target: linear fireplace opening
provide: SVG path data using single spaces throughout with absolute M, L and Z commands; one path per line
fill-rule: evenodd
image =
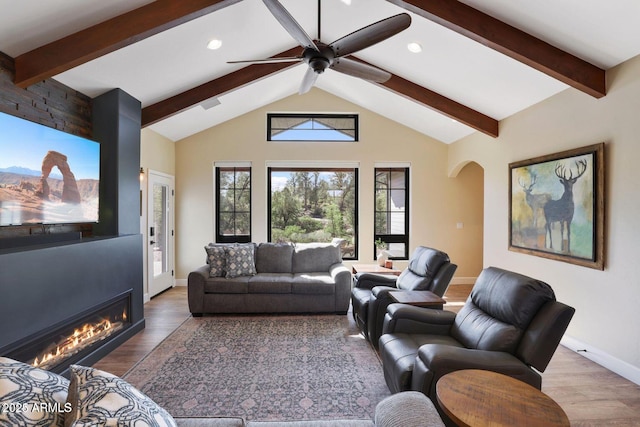
M 106 342 L 112 340 L 133 325 L 130 320 L 131 300 L 131 290 L 88 310 L 23 340 L 7 353 L 7 357 L 53 372 L 60 373 Z

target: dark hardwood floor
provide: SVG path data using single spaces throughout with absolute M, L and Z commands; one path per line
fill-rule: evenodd
M 568 415 L 572 426 L 617 426 L 640 426 L 640 386 L 633 383 L 560 345 L 543 376 L 543 391 L 559 403 Z M 121 376 L 148 353 L 190 316 L 187 305 L 187 287 L 175 287 L 154 298 L 145 305 L 146 328 L 93 366 Z M 463 304 L 471 289 L 471 285 L 451 285 L 445 296 L 447 302 L 446 309 L 457 311 Z

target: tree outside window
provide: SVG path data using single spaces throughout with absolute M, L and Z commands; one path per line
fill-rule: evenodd
M 216 222 L 216 241 L 225 243 L 238 242 L 251 242 L 251 167 L 216 167 L 216 205 L 217 209 Z
M 269 240 L 273 242 L 292 242 L 296 243 L 315 242 L 340 242 L 343 259 L 355 259 L 357 251 L 357 168 L 269 168 Z

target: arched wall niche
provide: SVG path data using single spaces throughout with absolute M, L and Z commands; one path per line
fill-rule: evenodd
M 458 259 L 454 261 L 459 265 L 456 274 L 456 283 L 463 284 L 473 284 L 483 267 L 484 241 L 484 182 L 485 170 L 478 162 L 470 160 L 465 160 L 457 163 L 448 173 L 448 177 L 452 180 L 450 205 L 451 211 L 455 218 L 451 219 L 453 228 L 452 233 L 456 233 L 457 238 L 453 240 L 461 246 L 454 249 Z

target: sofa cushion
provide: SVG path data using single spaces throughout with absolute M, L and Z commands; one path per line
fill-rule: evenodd
M 247 244 L 241 244 L 230 246 L 226 248 L 226 278 L 232 278 L 242 276 L 251 276 L 256 274 L 255 263 L 255 246 L 252 242 Z
M 379 427 L 408 426 L 413 426 L 446 427 L 433 402 L 422 393 L 414 391 L 408 391 L 401 393 L 397 393 L 384 399 L 376 406 L 374 418 L 375 425 Z
M 0 426 L 51 426 L 62 427 L 64 423 L 68 385 L 70 381 L 58 375 L 6 357 L 0 357 Z M 59 408 L 58 411 L 47 409 L 49 408 Z M 48 410 L 37 410 L 42 406 Z
M 315 273 L 303 273 L 295 274 L 293 278 L 292 289 L 292 293 L 297 294 L 310 294 L 323 295 L 334 294 L 336 289 L 335 282 L 331 276 L 326 273 L 317 272 Z
M 226 248 L 221 245 L 210 245 L 204 247 L 207 254 L 207 263 L 209 266 L 209 277 L 224 277 L 226 272 L 225 273 L 226 259 Z
M 292 280 L 293 276 L 289 273 L 260 273 L 251 277 L 248 282 L 248 292 L 252 293 L 287 294 L 291 293 Z
M 331 266 L 342 261 L 339 247 L 328 243 L 311 243 L 307 244 L 296 244 L 293 255 L 292 266 L 292 273 L 298 273 L 323 272 L 328 272 Z
M 71 382 L 69 388 L 68 401 L 71 405 L 72 410 L 67 415 L 64 423 L 65 427 L 85 427 L 101 425 L 111 425 L 121 427 L 176 427 L 176 423 L 171 416 L 148 397 L 123 380 L 116 376 L 97 369 L 72 364 L 70 368 Z
M 251 276 L 239 276 L 231 279 L 223 278 L 211 278 L 207 279 L 204 285 L 204 293 L 227 294 L 244 294 L 248 293 L 248 284 Z
M 257 273 L 291 273 L 292 269 L 292 257 L 294 249 L 292 245 L 288 244 L 268 243 L 260 243 L 256 250 L 256 269 Z

